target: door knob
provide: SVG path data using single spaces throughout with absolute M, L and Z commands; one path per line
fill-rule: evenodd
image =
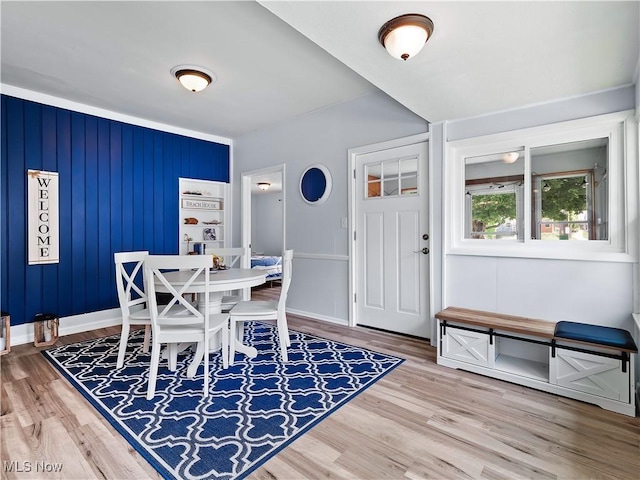
M 421 253 L 425 254 L 425 255 L 429 253 L 429 248 L 427 247 L 425 247 L 420 250 L 416 251 L 413 252 L 416 253 Z
M 425 240 L 429 240 L 429 235 L 425 233 L 425 234 L 422 235 L 422 239 Z

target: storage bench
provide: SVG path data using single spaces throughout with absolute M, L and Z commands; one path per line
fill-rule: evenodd
M 635 382 L 634 357 L 637 353 L 637 347 L 629 332 L 621 329 L 573 322 L 556 322 L 455 307 L 449 307 L 436 314 L 439 323 L 438 334 L 438 364 L 466 370 L 599 405 L 603 408 L 635 417 Z

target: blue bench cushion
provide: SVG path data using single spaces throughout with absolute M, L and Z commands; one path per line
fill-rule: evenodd
M 555 333 L 555 337 L 590 343 L 617 348 L 624 350 L 637 352 L 637 347 L 632 337 L 628 331 L 617 328 L 586 324 L 575 322 L 561 321 L 556 324 Z

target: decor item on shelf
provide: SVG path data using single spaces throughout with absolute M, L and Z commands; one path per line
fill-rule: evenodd
M 171 74 L 178 79 L 179 82 L 188 90 L 194 92 L 198 92 L 203 90 L 210 84 L 216 80 L 216 75 L 202 67 L 191 65 L 180 65 L 171 69 Z
M 57 315 L 52 313 L 40 313 L 35 315 L 34 320 L 34 344 L 36 347 L 53 345 L 57 341 L 59 326 L 59 319 Z
M 203 224 L 212 225 L 217 225 L 221 223 L 219 220 L 213 219 L 215 220 L 208 221 L 204 221 L 202 222 Z
M 257 185 L 259 189 L 265 191 L 269 189 L 270 187 L 270 183 L 266 182 L 258 182 Z
M 392 57 L 399 59 L 406 60 L 414 56 L 419 53 L 433 33 L 434 25 L 431 19 L 421 14 L 406 14 L 394 18 L 383 25 L 378 32 L 378 39 Z
M 183 198 L 182 201 L 182 208 L 193 209 L 197 209 L 220 210 L 221 208 L 221 202 L 217 201 L 209 200 L 198 200 Z
M 203 229 L 203 240 L 208 241 L 216 241 L 217 239 L 217 234 L 216 229 L 212 227 L 208 227 Z
M 197 218 L 193 217 L 189 217 L 185 218 L 185 224 L 196 225 L 198 224 L 198 222 Z
M 332 180 L 331 175 L 327 167 L 320 164 L 310 166 L 305 170 L 301 177 L 299 186 L 301 195 L 304 201 L 313 205 L 317 205 L 325 202 L 328 198 L 331 192 L 332 186 Z
M 10 317 L 9 313 L 5 312 L 1 312 L 0 335 L 0 356 L 10 352 Z

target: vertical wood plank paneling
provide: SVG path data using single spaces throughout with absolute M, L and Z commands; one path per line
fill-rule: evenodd
M 211 143 L 210 146 L 213 152 L 214 162 L 213 160 L 215 180 L 229 183 L 230 179 L 230 164 L 229 160 L 230 152 L 230 148 L 228 145 L 216 144 Z
M 36 312 L 48 311 L 65 316 L 118 307 L 114 281 L 113 253 L 117 251 L 148 250 L 154 253 L 178 253 L 178 177 L 228 181 L 228 147 L 178 135 L 125 124 L 2 95 L 2 152 L 0 193 L 2 253 L 0 257 L 2 309 L 11 312 L 13 325 L 31 322 Z M 27 226 L 26 181 L 27 167 L 59 172 L 60 214 L 60 264 L 27 266 L 26 231 Z
M 23 101 L 8 97 L 6 106 L 7 110 L 7 135 L 8 141 L 7 152 L 7 175 L 10 180 L 7 186 L 8 197 L 11 201 L 7 202 L 8 232 L 8 240 L 6 245 L 10 249 L 7 261 L 9 295 L 2 299 L 3 305 L 2 309 L 8 311 L 17 323 L 25 323 L 25 302 L 24 295 L 14 295 L 14 292 L 26 292 L 26 209 L 25 176 L 26 172 L 24 154 L 24 120 Z M 16 207 L 21 204 L 25 206 L 21 209 Z M 17 204 L 14 208 L 14 200 Z
M 6 246 L 0 249 L 0 299 L 3 299 L 3 308 L 8 300 L 8 272 L 7 263 L 9 250 L 8 235 L 8 174 L 7 170 L 8 158 L 8 148 L 7 141 L 8 137 L 7 120 L 7 99 L 3 95 L 0 99 L 0 143 L 1 147 L 0 154 L 1 155 L 0 162 L 0 245 Z
M 24 139 L 25 143 L 24 152 L 26 169 L 30 169 L 41 170 L 43 167 L 42 150 L 42 140 L 41 131 L 42 127 L 41 118 L 41 105 L 30 102 L 24 104 Z M 33 319 L 36 313 L 42 312 L 43 293 L 42 275 L 43 265 L 32 265 L 27 267 L 25 280 L 28 287 L 29 294 L 29 298 L 25 305 L 25 315 L 27 319 Z M 26 170 L 23 174 L 23 182 L 26 183 Z M 28 220 L 28 214 L 24 217 Z
M 166 253 L 164 246 L 165 245 L 164 238 L 166 234 L 164 227 L 164 198 L 165 194 L 164 190 L 163 175 L 164 171 L 163 164 L 164 160 L 163 151 L 163 138 L 166 134 L 162 132 L 154 132 L 153 139 L 153 193 L 154 201 L 150 212 L 153 217 L 153 252 L 161 254 Z
M 154 219 L 153 212 L 153 206 L 155 201 L 153 187 L 153 132 L 149 130 L 145 129 L 143 133 L 143 183 L 142 181 L 143 196 L 142 201 L 144 212 L 142 224 L 143 236 L 143 248 L 147 249 L 153 253 L 155 253 L 153 246 L 154 238 L 153 223 Z
M 108 265 L 110 266 L 109 271 L 109 290 L 110 296 L 107 300 L 117 299 L 114 280 L 115 276 L 115 266 L 113 260 L 113 253 L 123 251 L 123 233 L 122 198 L 122 154 L 122 124 L 118 122 L 110 121 L 110 151 L 109 166 L 110 188 L 110 220 L 111 238 Z
M 111 250 L 112 234 L 110 221 L 112 204 L 111 194 L 110 157 L 110 120 L 97 118 L 97 148 L 98 210 L 97 218 L 98 222 L 97 237 L 98 257 L 98 268 L 96 296 L 97 306 L 109 304 L 113 298 L 114 284 L 114 278 L 111 274 L 112 258 Z
M 84 181 L 86 186 L 85 197 L 85 253 L 86 257 L 85 270 L 85 278 L 90 280 L 85 291 L 86 307 L 88 311 L 94 311 L 99 309 L 98 296 L 99 255 L 98 242 L 99 221 L 98 196 L 98 127 L 97 117 L 85 116 L 85 177 Z
M 181 158 L 179 154 L 179 137 L 174 134 L 168 134 L 165 138 L 166 142 L 165 147 L 168 157 L 165 157 L 164 167 L 165 195 L 166 200 L 165 204 L 166 218 L 165 228 L 166 234 L 165 243 L 166 253 L 171 254 L 179 254 L 178 226 L 181 220 L 179 218 L 178 179 L 180 175 L 181 165 Z M 176 201 L 169 201 L 174 194 Z
M 57 159 L 57 126 L 56 109 L 49 106 L 42 105 L 40 108 L 41 112 L 41 124 L 40 133 L 42 140 L 42 170 L 57 172 L 60 180 L 60 176 Z M 59 271 L 61 264 L 40 265 L 42 273 L 42 284 L 43 288 L 42 305 L 42 311 L 59 314 L 59 300 L 58 295 L 53 295 L 48 293 L 48 286 L 57 285 Z M 60 222 L 60 213 L 57 220 Z M 60 184 L 59 186 L 59 197 L 60 195 Z M 59 200 L 59 211 L 60 209 L 60 198 Z
M 197 141 L 199 142 L 195 142 L 194 147 L 191 153 L 191 161 L 196 168 L 193 172 L 193 178 L 206 178 L 206 162 L 201 160 L 206 154 L 202 142 Z
M 144 203 L 143 205 L 144 193 L 143 177 L 144 169 L 144 133 L 142 128 L 138 127 L 133 127 L 133 149 L 132 154 L 133 166 L 133 177 L 132 194 L 133 198 L 131 206 L 133 209 L 133 222 L 132 230 L 134 242 L 134 251 L 144 250 L 144 231 L 143 227 L 144 213 Z
M 77 113 L 71 113 L 71 152 L 72 216 L 72 247 L 73 251 L 72 272 L 73 312 L 86 312 L 86 291 L 87 287 L 86 264 L 86 246 L 85 239 L 86 221 L 85 192 L 87 188 L 85 180 L 85 115 Z
M 190 144 L 187 142 L 186 138 L 179 138 L 180 147 L 181 167 L 180 177 L 187 178 L 192 178 L 191 173 L 189 169 L 190 161 L 190 155 L 189 148 Z
M 133 251 L 134 247 L 133 226 L 134 224 L 133 211 L 133 129 L 132 125 L 122 124 L 122 204 L 119 212 L 114 211 L 115 215 L 120 215 L 122 219 L 122 240 L 121 251 Z
M 57 147 L 57 161 L 59 177 L 60 244 L 60 264 L 58 268 L 58 314 L 63 315 L 73 311 L 72 300 L 75 294 L 71 287 L 73 276 L 73 259 L 74 251 L 72 245 L 72 181 L 73 177 L 71 163 L 71 116 L 69 111 L 61 109 L 56 109 Z

